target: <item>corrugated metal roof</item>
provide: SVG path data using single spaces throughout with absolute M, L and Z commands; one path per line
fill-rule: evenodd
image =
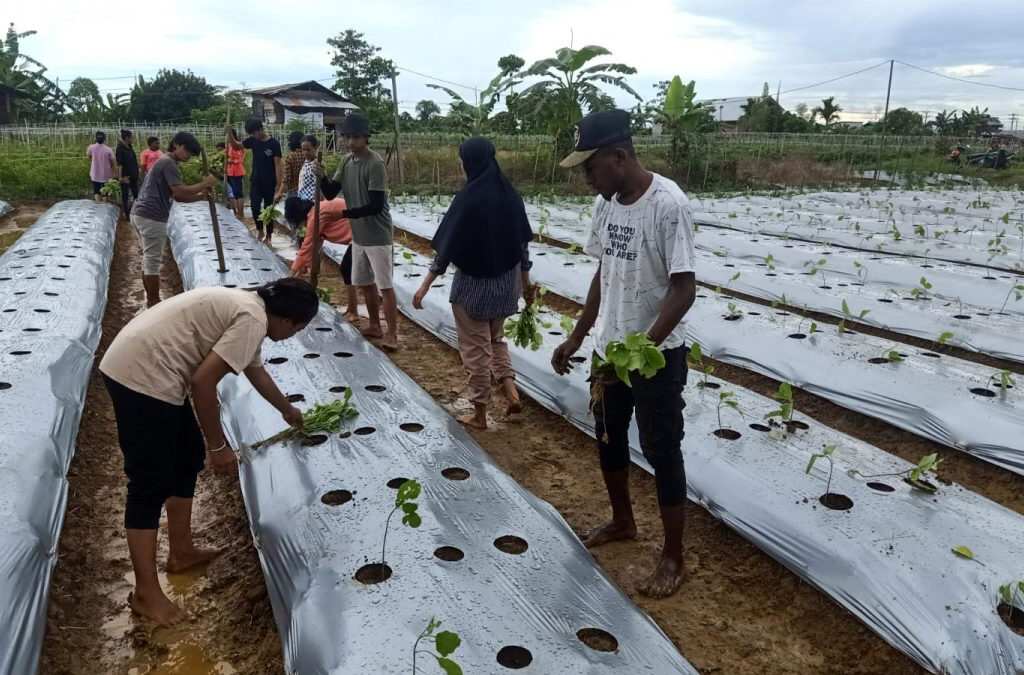
M 285 107 L 326 108 L 349 109 L 354 110 L 359 108 L 355 104 L 345 101 L 341 101 L 321 96 L 311 92 L 310 94 L 306 95 L 275 96 L 273 100 Z
M 736 122 L 745 112 L 741 109 L 747 102 L 748 98 L 757 99 L 761 97 L 758 95 L 748 97 L 735 97 L 719 99 L 708 99 L 697 101 L 696 102 L 712 109 L 715 120 L 725 122 Z

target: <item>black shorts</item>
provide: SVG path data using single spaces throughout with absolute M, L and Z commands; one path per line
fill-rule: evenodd
M 352 285 L 352 244 L 350 243 L 339 265 L 341 275 L 346 286 L 347 285 Z
M 101 190 L 105 183 L 103 182 L 92 181 L 93 189 L 94 190 L 93 195 L 100 195 Z
M 103 379 L 112 401 L 117 425 L 119 442 L 124 458 L 124 469 L 128 482 L 125 516 L 125 527 L 129 529 L 158 529 L 162 505 L 170 497 L 193 498 L 197 476 L 205 464 L 205 443 L 189 400 L 182 405 L 174 405 L 132 390 L 104 375 Z
M 227 180 L 232 199 L 240 199 L 244 198 L 244 193 L 243 176 L 228 176 Z

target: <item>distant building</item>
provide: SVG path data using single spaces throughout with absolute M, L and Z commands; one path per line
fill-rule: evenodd
M 13 101 L 16 98 L 24 98 L 24 94 L 14 89 L 0 83 L 0 124 L 11 124 L 16 122 L 16 116 L 14 112 Z
M 761 95 L 753 95 L 748 97 L 736 97 L 700 100 L 695 102 L 711 109 L 715 120 L 720 123 L 722 131 L 736 131 L 739 119 L 745 114 L 743 108 L 747 103 L 749 99 L 762 99 Z M 774 97 L 768 96 L 769 100 L 774 101 Z
M 252 98 L 253 117 L 274 124 L 285 124 L 295 119 L 302 119 L 314 125 L 323 126 L 331 130 L 343 120 L 346 115 L 359 109 L 354 103 L 315 81 L 302 82 L 246 91 Z

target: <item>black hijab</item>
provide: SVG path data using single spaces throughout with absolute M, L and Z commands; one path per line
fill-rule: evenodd
M 467 184 L 453 199 L 432 240 L 432 247 L 464 273 L 476 278 L 496 278 L 513 268 L 522 260 L 522 248 L 533 236 L 522 199 L 504 175 L 497 162 L 494 144 L 485 136 L 470 137 L 460 145 L 459 153 L 467 175 Z

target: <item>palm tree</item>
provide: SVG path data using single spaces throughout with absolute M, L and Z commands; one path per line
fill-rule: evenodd
M 547 120 L 549 132 L 564 139 L 568 131 L 582 115 L 585 107 L 589 112 L 607 107 L 607 95 L 598 84 L 610 85 L 628 92 L 641 102 L 643 98 L 625 82 L 623 75 L 635 74 L 637 69 L 621 63 L 604 63 L 583 67 L 596 57 L 610 55 L 610 51 L 598 45 L 588 45 L 578 50 L 568 47 L 558 49 L 554 57 L 537 61 L 527 69 L 519 73 L 520 77 L 539 77 L 544 78 L 521 92 L 522 97 L 538 94 L 541 102 L 532 113 Z
M 9 25 L 5 40 L 0 43 L 0 83 L 16 91 L 19 95 L 11 101 L 13 112 L 29 115 L 54 116 L 63 108 L 64 95 L 57 85 L 45 76 L 46 66 L 20 50 L 20 40 L 34 35 L 37 31 L 16 32 L 13 22 Z
M 434 84 L 427 84 L 427 86 L 443 91 L 452 97 L 450 115 L 456 122 L 460 130 L 467 135 L 476 135 L 484 133 L 493 109 L 499 101 L 502 93 L 522 81 L 503 73 L 496 75 L 484 90 L 478 93 L 475 101 L 471 103 L 465 100 L 460 94 L 449 88 Z
M 812 109 L 812 119 L 816 116 L 821 116 L 826 132 L 831 123 L 838 120 L 838 113 L 842 111 L 841 107 L 834 104 L 834 97 L 829 97 L 822 100 L 822 105 Z

